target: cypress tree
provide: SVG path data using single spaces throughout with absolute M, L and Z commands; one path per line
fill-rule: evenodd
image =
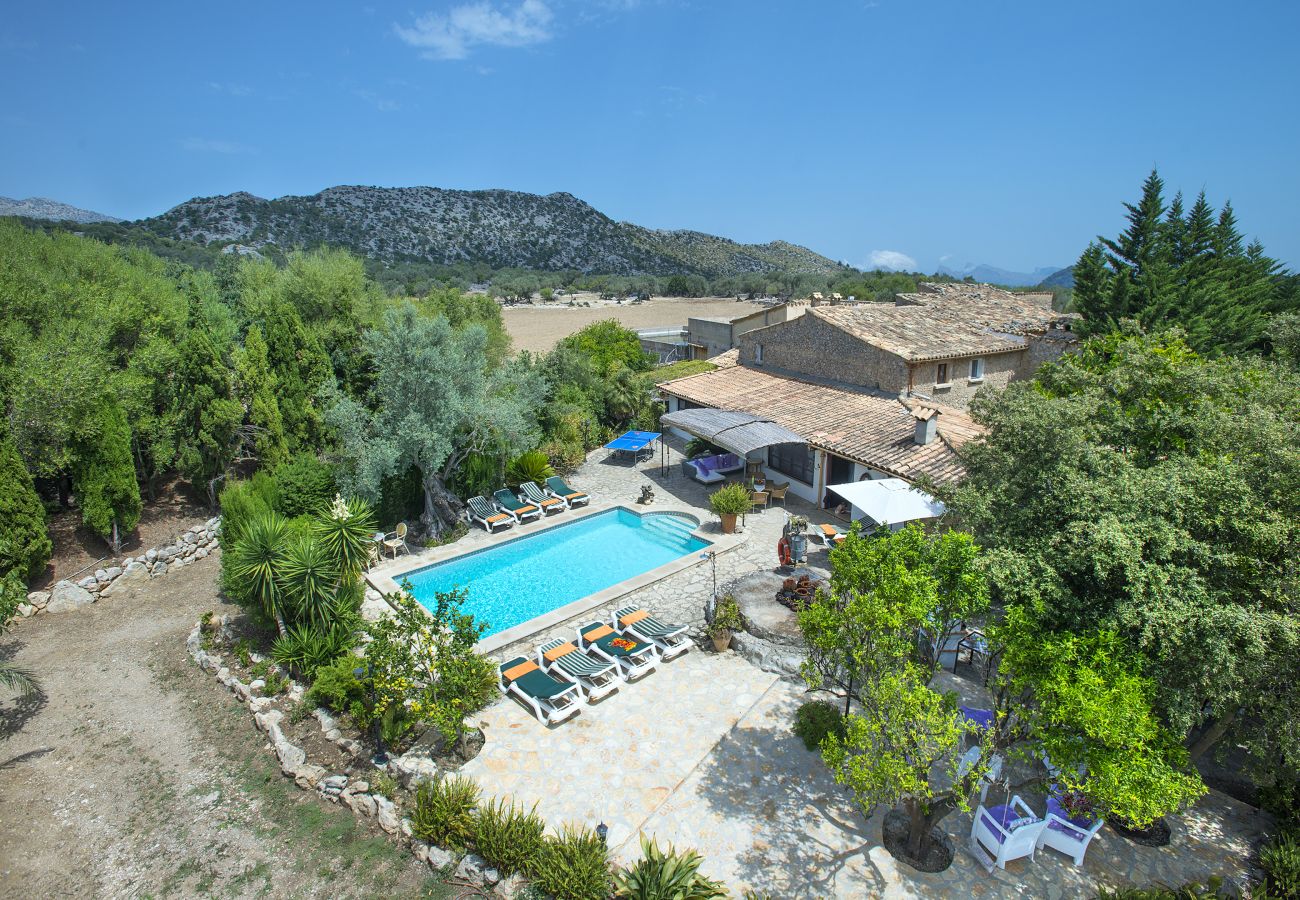
M 74 491 L 84 524 L 111 544 L 115 554 L 120 548 L 121 536 L 135 529 L 140 517 L 142 503 L 131 452 L 131 432 L 122 408 L 114 398 L 106 397 L 97 407 L 97 428 L 77 445 L 73 462 Z
M 244 409 L 234 397 L 232 377 L 220 354 L 204 331 L 192 330 L 181 345 L 177 379 L 176 413 L 180 435 L 178 459 L 180 471 L 196 485 L 205 487 L 214 503 L 215 482 L 224 474 L 239 450 Z
M 0 432 L 0 577 L 14 570 L 25 581 L 29 581 L 39 575 L 49 561 L 52 551 L 52 544 L 47 532 L 45 510 L 35 490 L 31 476 L 15 446 L 6 433 Z
M 283 421 L 277 395 L 278 381 L 270 368 L 267 345 L 258 325 L 249 327 L 242 350 L 237 355 L 235 363 L 238 396 L 245 409 L 247 421 L 254 431 L 254 446 L 260 465 L 271 468 L 287 461 L 288 457 Z

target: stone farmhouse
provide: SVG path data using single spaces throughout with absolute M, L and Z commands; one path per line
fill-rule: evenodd
M 980 431 L 964 410 L 979 387 L 1001 388 L 1013 380 L 1030 378 L 1040 365 L 1066 351 L 1076 339 L 1070 328 L 1072 316 L 1052 311 L 1051 295 L 1015 294 L 986 285 L 924 283 L 918 293 L 899 295 L 895 304 L 809 305 L 796 317 L 741 332 L 737 347 L 713 357 L 718 369 L 660 384 L 670 412 L 698 407 L 736 410 L 767 418 L 804 438 L 804 442 L 766 447 L 764 469 L 770 479 L 790 482 L 790 492 L 827 508 L 840 502 L 826 485 L 888 477 L 945 482 L 962 476 L 957 450 Z

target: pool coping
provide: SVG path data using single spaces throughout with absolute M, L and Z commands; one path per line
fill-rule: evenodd
M 654 515 L 688 516 L 699 523 L 690 534 L 710 546 L 676 559 L 485 638 L 475 645 L 476 652 L 487 654 L 611 602 L 706 561 L 709 553 L 717 554 L 733 549 L 744 541 L 744 536 L 736 534 L 704 533 L 705 523 L 695 510 L 671 507 L 650 509 L 625 503 L 593 502 L 579 510 L 572 510 L 550 517 L 544 522 L 534 522 L 522 533 L 514 528 L 484 537 L 473 549 L 458 546 L 459 542 L 426 550 L 423 554 L 403 557 L 365 573 L 366 581 L 384 597 L 400 591 L 398 581 L 409 573 L 463 556 L 480 552 L 613 510 L 623 509 L 639 516 Z

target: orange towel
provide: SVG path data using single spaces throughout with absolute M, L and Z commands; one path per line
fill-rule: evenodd
M 523 507 L 515 512 L 519 515 L 527 514 L 536 511 L 536 506 L 528 505 Z
M 532 671 L 538 670 L 539 666 L 536 662 L 528 661 L 514 666 L 502 672 L 503 677 L 507 680 L 513 681 Z
M 546 506 L 552 505 L 563 502 L 558 499 L 553 498 L 542 502 L 542 506 Z
M 826 537 L 834 537 L 838 535 L 838 530 L 835 526 L 827 524 L 822 524 L 819 526 Z
M 551 649 L 544 652 L 544 658 L 548 661 L 552 662 L 565 655 L 577 651 L 577 647 L 571 642 L 566 642 Z
M 649 617 L 649 613 L 642 609 L 624 616 L 620 619 L 620 623 L 625 627 L 629 626 Z
M 493 523 L 511 518 L 505 514 L 497 514 L 489 517 L 486 521 L 490 523 Z
M 608 635 L 614 633 L 614 629 L 608 625 L 602 625 L 587 632 L 583 633 L 583 638 L 590 642 L 598 640 L 603 637 Z

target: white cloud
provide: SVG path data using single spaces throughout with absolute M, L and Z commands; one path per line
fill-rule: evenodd
M 396 111 L 400 108 L 400 104 L 395 100 L 384 97 L 372 91 L 359 89 L 351 91 L 353 95 L 371 105 L 381 112 L 389 112 Z
M 892 250 L 873 250 L 869 255 L 866 269 L 871 270 L 878 269 L 896 271 L 917 271 L 917 263 L 915 259 L 900 251 Z
M 550 9 L 543 0 L 523 0 L 516 6 L 499 8 L 486 0 L 453 7 L 446 14 L 428 13 L 418 17 L 412 27 L 394 26 L 397 36 L 408 45 L 422 49 L 424 58 L 445 60 L 466 58 L 475 46 L 522 47 L 544 42 L 551 38 L 550 25 L 553 17 Z
M 252 153 L 256 151 L 249 146 L 232 141 L 190 137 L 179 142 L 182 148 L 191 152 L 214 153 L 226 155 L 234 155 Z

